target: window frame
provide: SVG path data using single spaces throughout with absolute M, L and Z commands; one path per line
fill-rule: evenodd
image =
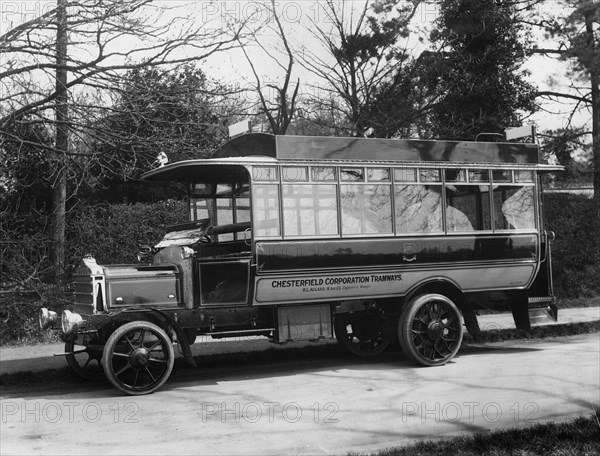
M 258 184 L 276 185 L 279 208 L 279 235 L 268 236 L 252 234 L 259 240 L 290 239 L 337 239 L 433 236 L 459 236 L 485 234 L 538 233 L 540 224 L 539 215 L 538 174 L 534 169 L 524 170 L 532 175 L 532 182 L 516 182 L 516 173 L 522 171 L 515 166 L 486 166 L 482 164 L 458 164 L 438 163 L 425 164 L 415 163 L 398 164 L 388 163 L 363 163 L 352 161 L 346 163 L 337 161 L 335 163 L 309 162 L 267 164 L 255 164 L 253 168 L 267 167 L 276 169 L 277 180 L 255 180 L 254 168 L 250 173 L 251 179 L 250 201 L 252 227 L 255 223 L 253 187 Z M 334 185 L 337 217 L 337 234 L 298 235 L 286 233 L 284 199 L 284 185 Z M 391 231 L 383 233 L 343 233 L 342 185 L 376 186 L 384 185 L 389 188 L 389 200 L 391 207 Z M 417 231 L 399 232 L 397 224 L 396 191 L 397 186 L 436 186 L 441 188 L 441 227 L 440 231 L 421 232 Z M 475 228 L 471 231 L 448 231 L 447 209 L 448 199 L 448 185 L 469 187 L 485 185 L 488 189 L 487 202 L 482 192 L 482 200 L 477 202 L 477 217 L 485 215 L 485 202 L 489 210 L 488 218 L 489 228 L 480 230 Z M 532 187 L 535 224 L 534 228 L 520 229 L 496 229 L 496 210 L 494 199 L 494 191 L 497 186 Z M 306 168 L 307 180 L 284 180 L 284 168 Z M 447 179 L 447 173 L 450 169 L 464 174 L 464 179 L 455 181 Z M 356 180 L 349 180 L 344 177 L 343 169 L 356 171 L 360 178 Z M 378 180 L 373 177 L 377 170 L 387 170 L 388 180 Z M 487 179 L 473 179 L 473 174 L 486 172 Z M 494 179 L 495 172 L 505 176 L 498 181 Z M 317 231 L 319 216 L 315 214 L 314 222 Z M 361 231 L 364 231 L 365 219 L 361 224 Z M 426 178 L 427 174 L 433 174 L 433 179 Z M 318 207 L 314 206 L 313 210 L 318 213 Z M 510 183 L 506 177 L 507 171 L 510 178 Z M 317 179 L 324 176 L 330 179 Z

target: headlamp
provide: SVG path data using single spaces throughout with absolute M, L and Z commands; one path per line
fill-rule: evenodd
M 83 320 L 79 314 L 72 312 L 68 310 L 64 310 L 61 316 L 61 327 L 64 334 L 67 335 L 71 334 L 77 327 L 77 326 L 81 324 Z
M 57 322 L 58 318 L 57 313 L 53 311 L 49 311 L 49 310 L 45 308 L 41 308 L 38 315 L 39 323 L 41 329 L 47 329 L 53 326 Z

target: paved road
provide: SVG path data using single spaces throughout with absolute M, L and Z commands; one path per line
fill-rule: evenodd
M 1 453 L 6 454 L 254 454 L 338 454 L 350 451 L 364 452 L 412 442 L 416 440 L 528 425 L 549 420 L 562 420 L 589 414 L 593 407 L 600 407 L 600 337 L 594 334 L 538 341 L 525 341 L 466 347 L 454 361 L 445 366 L 433 368 L 414 367 L 399 353 L 389 353 L 376 360 L 336 359 L 322 357 L 309 361 L 221 366 L 203 370 L 177 369 L 163 388 L 150 396 L 136 397 L 123 396 L 107 385 L 73 383 L 44 387 L 40 384 L 2 392 Z
M 48 370 L 65 368 L 66 362 L 63 356 L 56 357 L 52 354 L 64 353 L 64 344 L 60 343 L 10 347 L 0 347 L 0 375 L 11 374 L 19 372 L 40 372 Z M 299 347 L 312 344 L 308 342 L 295 342 L 283 345 L 272 344 L 265 338 L 237 338 L 237 340 L 226 339 L 218 340 L 207 337 L 198 337 L 197 343 L 192 346 L 193 356 L 198 356 L 225 353 L 259 351 L 271 348 L 285 350 L 290 347 Z M 558 323 L 548 319 L 542 319 L 534 324 L 538 325 L 559 325 L 571 323 L 591 322 L 600 320 L 600 307 L 580 308 L 560 309 Z M 485 331 L 490 331 L 509 328 L 514 328 L 514 322 L 510 313 L 478 316 L 478 319 L 481 329 Z M 328 343 L 336 344 L 335 338 Z

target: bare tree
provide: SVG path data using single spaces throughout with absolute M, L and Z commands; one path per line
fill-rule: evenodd
M 250 66 L 256 82 L 255 89 L 260 101 L 259 113 L 265 115 L 269 123 L 271 132 L 277 135 L 285 134 L 296 112 L 296 105 L 300 82 L 298 78 L 290 96 L 288 93 L 291 88 L 291 82 L 292 72 L 295 61 L 294 56 L 276 9 L 276 0 L 271 0 L 271 14 L 276 26 L 274 30 L 285 51 L 286 64 L 281 63 L 279 58 L 275 56 L 271 50 L 262 43 L 260 38 L 253 34 L 254 41 L 266 56 L 268 56 L 284 72 L 283 83 L 279 86 L 271 83 L 263 84 L 254 64 L 246 49 L 242 47 L 243 52 Z M 264 93 L 265 89 L 274 89 L 276 99 L 271 99 L 268 94 Z
M 119 87 L 119 81 L 125 71 L 139 68 L 175 66 L 204 59 L 216 53 L 237 47 L 243 41 L 245 22 L 216 25 L 197 19 L 199 11 L 183 14 L 179 8 L 168 3 L 158 6 L 151 0 L 85 0 L 73 1 L 61 0 L 56 7 L 32 19 L 14 25 L 0 37 L 2 64 L 0 71 L 0 155 L 10 149 L 12 164 L 24 158 L 20 154 L 33 149 L 46 156 L 51 186 L 55 189 L 52 204 L 53 224 L 53 254 L 56 278 L 63 277 L 64 259 L 64 227 L 67 180 L 80 177 L 80 170 L 96 158 L 90 150 L 89 142 L 107 132 L 97 134 L 90 130 L 90 120 L 95 116 L 99 118 L 112 109 L 107 91 Z M 0 170 L 0 181 L 11 182 L 11 168 Z M 56 138 L 52 143 L 42 139 L 48 131 Z M 25 129 L 38 135 L 19 134 Z M 15 23 L 23 18 L 14 15 Z
M 559 19 L 549 18 L 541 18 L 538 25 L 545 29 L 548 35 L 556 39 L 558 43 L 557 47 L 553 48 L 538 47 L 531 52 L 570 61 L 573 65 L 570 73 L 571 85 L 568 91 L 560 91 L 548 90 L 539 92 L 539 97 L 555 101 L 560 100 L 573 102 L 573 107 L 568 120 L 568 129 L 578 130 L 576 135 L 565 133 L 563 137 L 573 137 L 579 142 L 584 135 L 592 138 L 594 200 L 600 217 L 600 6 L 598 2 L 582 0 L 567 0 L 565 5 L 571 12 Z M 591 113 L 591 131 L 582 131 L 571 124 L 576 112 L 586 110 Z
M 367 113 L 378 87 L 392 76 L 408 57 L 407 50 L 402 48 L 402 39 L 408 36 L 408 25 L 417 10 L 419 0 L 400 2 L 396 0 L 366 1 L 359 7 L 356 2 L 325 0 L 321 4 L 325 17 L 321 24 L 313 20 L 309 30 L 316 40 L 321 43 L 322 49 L 314 50 L 307 49 L 303 51 L 302 65 L 326 83 L 319 89 L 328 95 L 323 97 L 327 102 L 327 108 L 330 108 L 330 94 L 340 99 L 338 108 L 346 119 L 347 125 L 347 133 L 361 135 L 367 130 Z M 323 24 L 330 24 L 331 28 L 326 28 Z M 317 106 L 320 100 L 313 99 Z

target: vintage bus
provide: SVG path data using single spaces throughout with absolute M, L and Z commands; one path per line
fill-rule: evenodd
M 128 394 L 148 394 L 163 385 L 173 369 L 175 341 L 188 361 L 193 364 L 190 347 L 197 335 L 216 337 L 264 336 L 276 343 L 335 338 L 350 352 L 359 356 L 376 356 L 397 341 L 406 357 L 426 367 L 446 364 L 460 349 L 464 330 L 478 334 L 478 310 L 511 311 L 517 328 L 530 329 L 531 315 L 558 318 L 552 290 L 550 244 L 553 235 L 544 230 L 539 174 L 562 169 L 540 163 L 538 146 L 530 143 L 471 142 L 283 136 L 251 133 L 232 139 L 209 158 L 173 163 L 144 174 L 146 181 L 177 181 L 186 185 L 190 221 L 169 228 L 163 239 L 145 252 L 148 261 L 133 265 L 98 265 L 92 256 L 84 258 L 75 278 L 75 303 L 73 311 L 65 310 L 60 317 L 68 365 L 85 379 L 103 372 L 115 387 Z M 49 327 L 59 318 L 44 308 L 40 313 L 40 326 Z

